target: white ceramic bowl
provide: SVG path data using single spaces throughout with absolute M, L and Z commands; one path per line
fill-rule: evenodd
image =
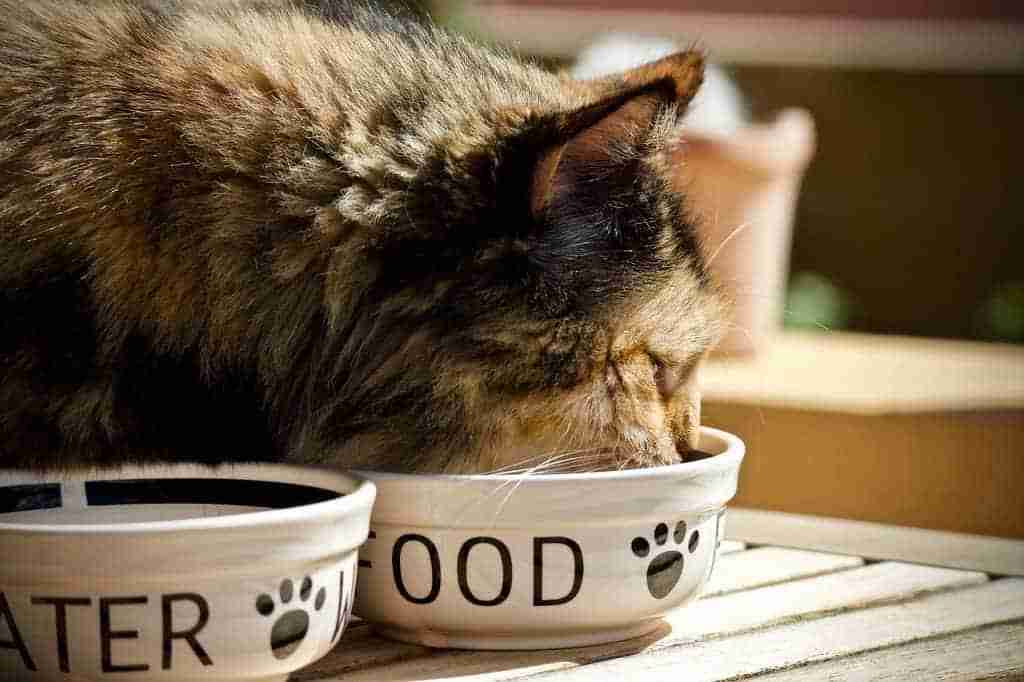
M 692 600 L 708 579 L 723 530 L 722 519 L 726 503 L 734 496 L 745 446 L 736 436 L 704 427 L 700 448 L 716 456 L 692 463 L 630 471 L 536 476 L 421 476 L 358 472 L 376 483 L 379 493 L 371 521 L 370 538 L 362 550 L 355 611 L 385 636 L 431 646 L 490 649 L 530 649 L 588 645 L 640 636 L 658 627 L 660 616 Z
M 241 465 L 214 469 L 190 465 L 46 476 L 14 472 L 0 474 L 0 679 L 41 681 L 130 680 L 284 680 L 288 673 L 323 656 L 339 640 L 351 610 L 358 548 L 366 538 L 375 486 L 338 473 L 273 465 Z

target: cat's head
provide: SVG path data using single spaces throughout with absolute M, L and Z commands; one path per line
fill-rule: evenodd
M 357 465 L 423 471 L 476 472 L 516 469 L 595 470 L 674 463 L 694 445 L 700 417 L 697 368 L 722 331 L 723 303 L 701 259 L 685 197 L 673 190 L 679 157 L 679 121 L 702 79 L 702 59 L 684 52 L 613 77 L 592 81 L 561 81 L 566 94 L 557 107 L 511 106 L 492 113 L 489 124 L 496 137 L 486 146 L 467 144 L 422 178 L 411 216 L 446 215 L 444 244 L 428 238 L 405 239 L 392 246 L 390 284 L 376 293 L 377 317 L 355 331 L 368 335 L 363 353 L 382 353 L 366 370 L 353 373 L 362 383 L 348 395 L 363 411 L 337 420 L 343 459 Z M 353 417 L 365 427 L 350 430 Z

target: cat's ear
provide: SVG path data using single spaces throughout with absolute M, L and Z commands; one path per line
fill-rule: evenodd
M 704 58 L 701 53 L 694 51 L 683 51 L 620 73 L 590 81 L 592 83 L 608 89 L 610 94 L 626 94 L 649 90 L 657 90 L 666 101 L 675 102 L 683 108 L 694 96 L 702 83 L 704 74 Z
M 535 166 L 530 191 L 530 208 L 533 215 L 539 216 L 552 198 L 564 191 L 571 191 L 580 177 L 587 169 L 602 165 L 613 153 L 616 141 L 648 130 L 657 116 L 666 106 L 675 105 L 676 118 L 681 117 L 703 80 L 704 62 L 702 54 L 689 51 L 675 54 L 621 73 L 586 82 L 594 101 L 579 109 L 559 115 L 557 121 L 560 141 L 542 152 Z

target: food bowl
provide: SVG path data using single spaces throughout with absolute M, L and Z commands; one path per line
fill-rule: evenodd
M 330 471 L 271 465 L 241 465 L 215 468 L 183 465 L 52 475 L 6 472 L 0 474 L 0 680 L 284 680 L 288 673 L 323 656 L 341 637 L 351 610 L 358 549 L 367 537 L 369 516 L 375 493 L 373 484 Z
M 745 445 L 736 436 L 705 427 L 701 432 L 701 449 L 715 456 L 689 463 L 638 470 L 583 474 L 523 475 L 407 475 L 358 471 L 377 485 L 379 496 L 371 518 L 369 539 L 361 553 L 355 612 L 387 637 L 431 646 L 482 649 L 538 649 L 588 645 L 633 638 L 658 628 L 660 616 L 693 600 L 710 576 L 722 532 L 725 504 L 734 496 Z

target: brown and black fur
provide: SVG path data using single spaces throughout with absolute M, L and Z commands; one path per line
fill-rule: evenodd
M 164 460 L 281 460 L 417 471 L 481 471 L 570 452 L 588 468 L 674 462 L 697 427 L 692 368 L 718 335 L 720 304 L 699 257 L 683 198 L 669 189 L 677 119 L 700 83 L 701 59 L 684 53 L 609 80 L 574 82 L 423 24 L 347 3 L 323 11 L 276 2 L 232 2 L 210 9 L 197 4 L 0 0 L 0 467 L 64 467 Z

